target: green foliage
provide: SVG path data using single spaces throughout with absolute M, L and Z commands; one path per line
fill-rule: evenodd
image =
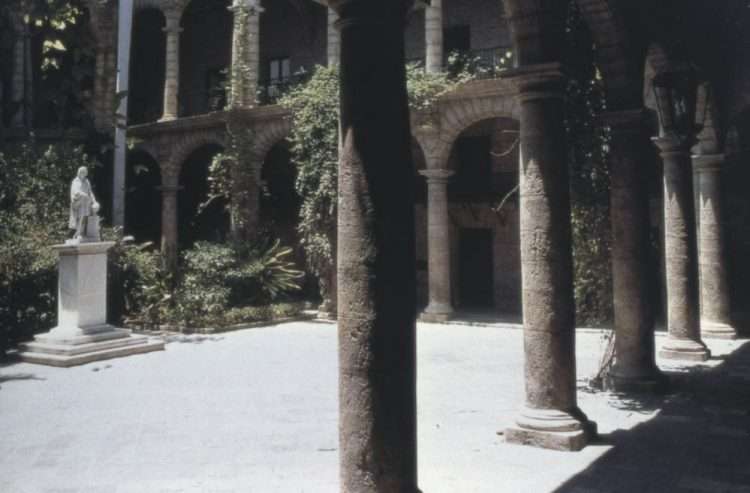
M 300 215 L 298 229 L 310 271 L 319 277 L 327 274 L 333 261 L 335 236 L 337 191 L 339 82 L 337 66 L 327 67 L 318 66 L 307 83 L 297 87 L 281 98 L 279 104 L 289 109 L 292 115 L 291 152 L 297 171 L 295 188 L 301 198 Z
M 166 317 L 168 305 L 172 298 L 173 281 L 170 273 L 164 267 L 160 253 L 152 243 L 135 244 L 129 237 L 123 238 L 119 231 L 108 229 L 103 232 L 103 240 L 114 241 L 115 245 L 108 251 L 108 310 L 111 321 L 154 327 L 159 325 Z
M 11 342 L 30 337 L 34 333 L 52 328 L 55 324 L 56 302 L 57 256 L 49 246 L 63 241 L 67 234 L 69 193 L 69 185 L 79 166 L 86 166 L 92 171 L 97 165 L 80 148 L 64 144 L 40 146 L 31 141 L 8 149 L 0 154 L 0 253 L 0 350 L 5 349 Z
M 600 325 L 612 321 L 612 288 L 610 246 L 609 199 L 608 133 L 597 124 L 597 119 L 606 108 L 603 82 L 594 62 L 594 44 L 575 3 L 571 1 L 567 29 L 567 47 L 569 76 L 565 99 L 571 194 L 571 208 L 574 267 L 574 289 L 578 324 Z
M 292 252 L 291 248 L 283 247 L 277 241 L 269 245 L 265 241 L 254 245 L 234 244 L 224 245 L 200 242 L 183 254 L 183 266 L 179 282 L 174 292 L 172 311 L 168 316 L 172 322 L 187 327 L 201 327 L 211 325 L 226 325 L 227 321 L 225 317 L 228 309 L 253 305 L 263 305 L 279 299 L 286 294 L 300 289 L 299 282 L 303 274 L 287 258 Z
M 448 69 L 442 72 L 432 73 L 425 71 L 421 63 L 410 63 L 406 65 L 407 81 L 407 92 L 410 109 L 418 111 L 430 109 L 440 96 L 456 89 L 462 84 L 476 78 L 476 66 L 469 60 L 457 54 L 452 54 L 448 61 Z
M 9 34 L 13 32 L 11 19 L 21 19 L 24 27 L 33 38 L 41 42 L 40 79 L 34 88 L 35 94 L 34 102 L 35 126 L 58 126 L 64 128 L 75 125 L 89 127 L 91 122 L 86 108 L 92 95 L 91 82 L 94 76 L 95 44 L 86 21 L 86 7 L 83 0 L 7 0 L 0 3 L 0 27 Z M 0 36 L 2 55 L 8 53 L 16 39 L 16 33 L 9 36 Z
M 298 229 L 310 272 L 320 279 L 328 275 L 334 262 L 338 166 L 339 76 L 337 66 L 327 67 L 317 66 L 308 81 L 293 88 L 279 100 L 279 104 L 290 110 L 292 121 L 290 138 L 292 159 L 297 169 L 296 190 L 301 199 L 300 215 Z M 406 69 L 407 91 L 410 108 L 417 111 L 429 110 L 439 97 L 475 78 L 468 65 L 456 66 L 444 73 L 427 73 L 420 64 L 409 64 Z

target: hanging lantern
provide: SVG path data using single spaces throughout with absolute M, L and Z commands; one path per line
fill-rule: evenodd
M 659 120 L 663 135 L 667 136 L 676 137 L 685 142 L 692 140 L 696 132 L 696 111 L 697 91 L 699 82 L 697 72 L 691 64 L 680 64 L 671 66 L 657 74 L 652 81 Z M 705 118 L 705 111 L 702 112 Z

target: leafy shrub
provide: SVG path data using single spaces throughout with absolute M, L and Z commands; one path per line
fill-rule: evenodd
M 108 251 L 108 306 L 109 316 L 112 323 L 125 323 L 149 327 L 158 326 L 166 316 L 166 308 L 172 297 L 173 280 L 170 273 L 164 266 L 161 255 L 152 243 L 135 244 L 127 236 L 124 240 L 117 230 L 104 230 L 103 239 L 115 242 L 115 246 Z
M 191 250 L 184 252 L 182 275 L 175 290 L 171 311 L 168 315 L 172 322 L 189 327 L 227 324 L 226 314 L 229 308 L 265 305 L 280 298 L 285 294 L 301 289 L 299 282 L 303 275 L 287 258 L 292 252 L 292 248 L 280 246 L 278 240 L 271 244 L 263 242 L 248 246 L 237 244 L 222 245 L 199 241 Z

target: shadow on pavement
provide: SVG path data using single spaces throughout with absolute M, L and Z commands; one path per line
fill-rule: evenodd
M 662 396 L 622 397 L 620 404 L 622 408 L 637 411 L 661 408 L 661 412 L 652 419 L 628 430 L 618 430 L 600 437 L 599 444 L 613 447 L 587 468 L 556 489 L 555 493 L 591 493 L 595 492 L 628 493 L 701 492 L 750 493 L 750 343 L 745 343 L 716 367 L 697 366 L 683 372 L 668 372 L 671 382 L 669 393 Z

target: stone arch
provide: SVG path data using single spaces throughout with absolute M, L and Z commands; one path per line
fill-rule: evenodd
M 165 184 L 168 176 L 174 178 L 179 177 L 183 164 L 190 155 L 199 148 L 209 144 L 213 144 L 223 148 L 226 147 L 225 139 L 219 134 L 212 132 L 204 132 L 206 133 L 191 134 L 183 135 L 169 146 L 171 152 L 167 161 L 162 163 L 162 179 Z
M 288 118 L 282 118 L 269 121 L 265 121 L 255 126 L 254 144 L 252 151 L 252 162 L 256 164 L 256 172 L 260 173 L 260 168 L 266 156 L 273 146 L 288 137 L 291 131 L 291 120 Z
M 484 98 L 465 99 L 445 102 L 443 106 L 442 111 L 440 139 L 436 141 L 434 149 L 425 149 L 425 154 L 430 156 L 428 162 L 437 163 L 438 167 L 443 167 L 447 164 L 447 160 L 454 142 L 462 132 L 474 124 L 481 121 L 496 118 L 509 118 L 515 120 L 520 120 L 520 109 L 513 94 L 514 92 L 510 82 L 502 81 L 507 85 L 503 94 Z
M 182 247 L 189 247 L 196 241 L 210 241 L 219 242 L 223 241 L 228 237 L 230 230 L 230 218 L 226 201 L 222 199 L 212 201 L 204 206 L 200 206 L 210 197 L 210 164 L 213 157 L 224 150 L 223 144 L 219 141 L 212 139 L 203 139 L 194 142 L 194 146 L 184 148 L 190 151 L 180 163 L 177 183 L 179 187 L 177 204 L 178 220 L 180 235 L 179 239 Z

